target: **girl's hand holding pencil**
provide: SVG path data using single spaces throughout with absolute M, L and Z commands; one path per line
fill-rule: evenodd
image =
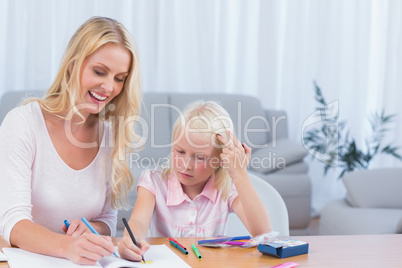
M 121 257 L 128 260 L 135 261 L 145 261 L 143 258 L 144 253 L 150 248 L 150 245 L 144 240 L 140 240 L 137 242 L 134 237 L 134 236 L 131 231 L 131 229 L 126 227 L 127 231 L 128 232 L 125 232 L 123 237 L 118 243 L 118 250 Z M 129 225 L 128 224 L 124 218 L 124 222 L 125 226 Z

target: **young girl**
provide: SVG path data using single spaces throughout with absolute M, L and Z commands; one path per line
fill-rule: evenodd
M 90 232 L 80 219 L 85 216 L 100 234 L 109 236 L 115 233 L 117 214 L 115 208 L 121 207 L 122 200 L 133 184 L 133 178 L 124 157 L 127 151 L 126 142 L 133 137 L 133 120 L 121 127 L 118 120 L 125 120 L 138 115 L 141 99 L 140 78 L 138 54 L 134 40 L 122 24 L 113 19 L 101 17 L 93 17 L 84 23 L 72 37 L 66 50 L 57 76 L 43 99 L 30 99 L 23 105 L 9 112 L 0 128 L 0 234 L 12 245 L 27 250 L 47 255 L 65 258 L 80 264 L 95 264 L 97 260 L 110 255 L 115 249 L 110 237 L 100 237 Z M 62 223 L 66 219 L 71 223 L 68 228 Z
M 214 102 L 197 101 L 187 107 L 180 118 L 175 123 L 173 128 L 170 169 L 160 171 L 145 170 L 140 177 L 137 189 L 138 195 L 129 223 L 134 235 L 139 241 L 140 249 L 134 245 L 126 232 L 118 245 L 121 256 L 129 260 L 140 261 L 143 254 L 149 247 L 145 239 L 149 225 L 151 236 L 174 237 L 186 237 L 191 236 L 210 237 L 224 234 L 229 213 L 235 212 L 249 231 L 254 236 L 271 231 L 270 217 L 263 203 L 254 189 L 247 172 L 247 166 L 250 159 L 251 149 L 245 144 L 241 144 L 233 134 L 233 124 L 226 110 Z

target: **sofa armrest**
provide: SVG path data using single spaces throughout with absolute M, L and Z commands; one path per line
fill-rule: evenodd
M 349 204 L 354 207 L 367 208 L 383 208 L 398 209 L 402 208 L 402 196 L 400 192 L 402 188 L 402 182 L 401 178 L 402 172 L 402 168 L 386 168 L 382 169 L 362 170 L 352 172 L 347 174 L 342 178 L 347 191 L 346 198 Z
M 397 224 L 402 222 L 400 220 L 402 214 L 402 210 L 398 209 L 366 208 L 358 208 L 352 207 L 343 199 L 331 200 L 323 209 L 320 218 L 319 235 L 352 235 L 375 234 L 393 234 L 398 231 Z
M 307 153 L 303 146 L 296 142 L 288 139 L 278 139 L 270 143 L 265 147 L 256 149 L 252 151 L 252 156 L 249 164 L 249 168 L 260 173 L 266 174 L 285 168 L 291 164 L 299 162 L 303 160 Z
M 271 110 L 265 109 L 264 112 L 265 112 L 265 116 L 268 121 L 270 128 L 269 136 L 268 138 L 268 142 L 271 142 L 279 139 L 283 139 L 288 138 L 288 125 L 287 114 L 285 111 L 281 110 Z

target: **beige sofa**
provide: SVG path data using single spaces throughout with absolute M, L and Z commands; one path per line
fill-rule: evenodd
M 365 170 L 355 171 L 347 174 L 343 177 L 343 181 L 347 190 L 346 198 L 332 201 L 327 204 L 322 211 L 320 221 L 319 232 L 323 235 L 345 235 L 368 234 L 385 234 L 402 233 L 402 197 L 401 193 L 402 183 L 402 168 L 385 168 L 381 169 Z
M 264 109 L 259 99 L 251 96 L 231 94 L 210 94 L 158 93 L 145 93 L 144 98 L 140 123 L 136 127 L 137 132 L 142 134 L 146 140 L 144 149 L 139 152 L 132 152 L 128 160 L 136 179 L 144 168 L 151 168 L 165 162 L 170 150 L 171 128 L 178 115 L 186 105 L 197 99 L 212 100 L 219 102 L 231 115 L 238 138 L 253 148 L 252 159 L 249 166 L 249 172 L 258 176 L 270 183 L 282 196 L 288 209 L 290 230 L 291 234 L 305 234 L 310 221 L 311 205 L 311 181 L 307 174 L 308 166 L 303 160 L 306 155 L 306 151 L 298 142 L 288 139 L 287 128 L 287 116 L 284 111 Z M 0 123 L 8 111 L 21 102 L 24 97 L 31 95 L 41 96 L 44 92 L 6 92 L 2 98 L 0 108 Z M 136 188 L 129 195 L 131 206 L 136 201 Z M 119 217 L 129 217 L 131 211 L 119 211 Z M 119 220 L 119 232 L 123 227 Z

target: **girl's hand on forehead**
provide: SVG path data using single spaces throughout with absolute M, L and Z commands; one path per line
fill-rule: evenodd
M 245 143 L 241 144 L 239 140 L 235 137 L 233 133 L 227 131 L 229 138 L 224 137 L 221 135 L 217 135 L 217 138 L 226 146 L 222 149 L 222 153 L 220 154 L 221 160 L 221 167 L 226 168 L 230 176 L 234 179 L 235 175 L 241 174 L 241 172 L 247 172 L 247 166 L 250 160 L 251 154 L 251 148 L 246 145 Z

